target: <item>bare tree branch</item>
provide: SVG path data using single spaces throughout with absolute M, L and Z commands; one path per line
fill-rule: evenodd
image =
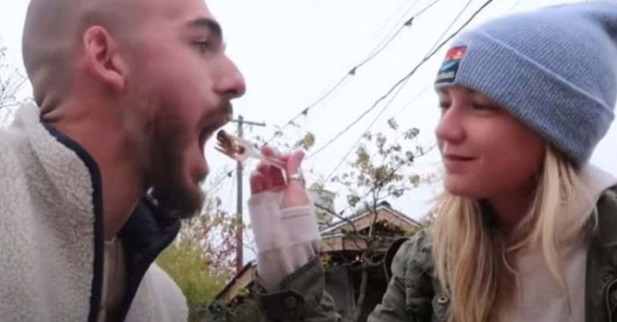
M 368 240 L 364 238 L 363 237 L 358 231 L 355 225 L 349 218 L 342 216 L 339 214 L 317 203 L 314 203 L 315 206 L 320 209 L 325 211 L 342 220 L 347 223 L 352 227 L 353 231 L 353 236 L 352 240 L 357 248 L 358 249 L 362 249 L 361 245 L 358 244 L 357 239 L 358 238 L 364 239 L 367 243 L 368 245 Z
M 18 97 L 19 90 L 23 87 L 27 79 L 19 70 L 19 69 L 8 62 L 7 50 L 6 46 L 0 44 L 0 113 L 7 113 L 3 115 L 4 121 L 8 120 L 12 115 L 11 111 L 20 104 Z

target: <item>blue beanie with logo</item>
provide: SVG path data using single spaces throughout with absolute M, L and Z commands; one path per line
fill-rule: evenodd
M 436 91 L 452 85 L 461 85 L 483 94 L 500 105 L 523 123 L 539 134 L 578 165 L 587 162 L 599 141 L 603 138 L 613 121 L 617 92 L 617 2 L 605 1 L 553 6 L 529 12 L 514 14 L 490 21 L 462 34 L 453 42 L 439 71 L 435 85 Z

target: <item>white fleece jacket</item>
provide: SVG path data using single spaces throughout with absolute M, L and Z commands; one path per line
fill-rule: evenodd
M 95 214 L 92 182 L 90 172 L 80 157 L 74 151 L 58 141 L 39 121 L 39 108 L 33 104 L 26 104 L 20 108 L 12 126 L 0 132 L 0 273 L 0 321 L 88 321 L 90 315 L 94 273 L 95 226 Z M 143 278 L 127 315 L 127 321 L 187 321 L 188 310 L 182 293 L 172 280 L 156 264 L 152 264 Z
M 249 210 L 254 233 L 257 251 L 257 269 L 261 282 L 265 288 L 271 291 L 277 290 L 281 281 L 287 276 L 303 266 L 318 254 L 321 248 L 321 237 L 314 214 L 315 212 L 311 201 L 308 205 L 284 209 L 280 207 L 283 197 L 283 192 L 270 192 L 266 191 L 252 196 L 249 200 Z

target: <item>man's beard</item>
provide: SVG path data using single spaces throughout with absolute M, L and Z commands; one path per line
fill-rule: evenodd
M 183 154 L 183 149 L 186 145 L 181 140 L 178 134 L 183 132 L 175 126 L 165 127 L 165 125 L 158 124 L 152 138 L 151 145 L 149 180 L 151 184 L 150 191 L 151 195 L 156 201 L 159 207 L 163 210 L 171 217 L 182 219 L 190 218 L 198 214 L 202 209 L 205 197 L 203 192 L 199 189 L 191 189 L 191 182 L 184 182 L 185 175 L 184 170 L 185 161 Z M 202 178 L 195 178 L 196 182 Z M 169 124 L 169 120 L 165 123 Z

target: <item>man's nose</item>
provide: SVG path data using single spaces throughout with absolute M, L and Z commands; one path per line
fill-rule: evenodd
M 215 90 L 219 93 L 224 96 L 228 99 L 238 98 L 244 95 L 246 91 L 246 85 L 244 77 L 240 71 L 234 63 L 230 59 L 225 59 L 225 65 L 222 70 L 223 77 L 217 82 Z

